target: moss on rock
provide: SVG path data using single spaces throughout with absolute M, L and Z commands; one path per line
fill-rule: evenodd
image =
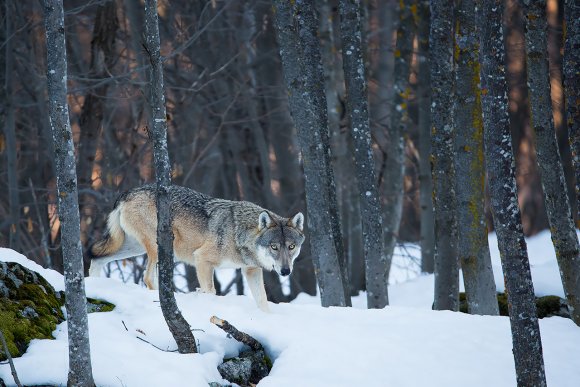
M 64 304 L 64 293 L 55 291 L 53 287 L 39 274 L 26 268 L 18 263 L 6 263 L 0 261 L 0 329 L 6 338 L 8 349 L 13 357 L 21 356 L 26 350 L 31 339 L 53 339 L 52 334 L 58 324 L 65 320 L 62 308 Z M 106 301 L 87 298 L 87 313 L 98 312 L 107 312 L 114 309 L 115 305 Z M 7 358 L 3 351 L 0 351 L 0 362 Z
M 570 316 L 566 300 L 563 299 L 557 296 L 549 295 L 551 296 L 536 297 L 537 318 L 543 318 L 547 317 L 558 316 L 566 318 L 570 318 Z M 500 316 L 509 316 L 507 295 L 504 293 L 497 293 Z M 468 313 L 467 301 L 465 293 L 461 292 L 460 295 L 460 312 Z
M 31 339 L 47 339 L 52 338 L 52 332 L 56 329 L 56 325 L 64 321 L 64 316 L 61 308 L 64 303 L 63 297 L 40 275 L 16 263 L 10 263 L 0 262 L 0 329 L 4 333 L 10 353 L 14 357 L 20 356 L 25 352 Z M 0 356 L 0 361 L 7 358 L 3 352 Z

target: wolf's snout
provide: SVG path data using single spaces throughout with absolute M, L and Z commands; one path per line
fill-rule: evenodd
M 283 276 L 288 276 L 291 272 L 290 268 L 288 267 L 283 267 L 280 274 Z

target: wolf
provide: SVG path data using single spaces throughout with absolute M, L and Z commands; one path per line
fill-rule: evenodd
M 264 311 L 269 311 L 263 278 L 263 270 L 275 270 L 279 275 L 288 276 L 292 271 L 294 261 L 299 254 L 304 240 L 304 215 L 300 212 L 287 219 L 250 202 L 225 200 L 211 197 L 188 188 L 172 185 L 169 189 L 174 237 L 173 246 L 176 260 L 195 266 L 202 292 L 215 294 L 213 275 L 215 268 L 241 268 L 258 307 Z M 94 243 L 89 249 L 90 265 L 89 276 L 99 276 L 104 265 L 109 262 L 146 254 L 148 258 L 143 280 L 149 289 L 157 289 L 157 235 L 156 189 L 154 185 L 146 185 L 126 192 L 120 196 L 107 220 L 107 227 L 102 239 Z

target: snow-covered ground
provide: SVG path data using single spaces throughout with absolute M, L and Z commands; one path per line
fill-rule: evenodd
M 136 285 L 105 278 L 87 278 L 86 285 L 87 296 L 107 300 L 117 305 L 113 312 L 89 314 L 89 321 L 93 371 L 97 386 L 205 386 L 212 381 L 223 382 L 216 368 L 224 356 L 236 356 L 241 346 L 208 321 L 212 314 L 225 319 L 262 342 L 275 363 L 271 372 L 258 386 L 487 386 L 516 386 L 508 318 L 476 316 L 430 310 L 433 296 L 433 276 L 418 275 L 417 247 L 408 246 L 399 250 L 392 271 L 390 291 L 391 306 L 381 310 L 365 310 L 364 294 L 352 300 L 356 308 L 320 308 L 316 297 L 302 295 L 291 304 L 271 305 L 272 314 L 260 312 L 250 297 L 231 295 L 220 297 L 197 293 L 175 295 L 185 317 L 194 329 L 201 354 L 187 355 L 162 351 L 138 339 L 140 337 L 161 348 L 174 350 L 176 346 L 163 320 L 157 293 Z M 577 386 L 580 379 L 580 329 L 567 319 L 555 317 L 540 320 L 548 386 Z M 64 321 L 54 332 L 55 340 L 34 340 L 24 356 L 14 360 L 21 382 L 26 385 L 43 384 L 66 385 L 68 355 L 66 325 Z M 545 232 L 528 240 L 533 279 L 537 295 L 553 294 L 563 295 L 549 233 Z M 56 272 L 44 269 L 12 250 L 0 249 L 0 260 L 18 262 L 40 273 L 58 290 L 63 290 L 63 277 Z M 495 235 L 489 235 L 497 289 L 504 290 Z M 8 383 L 12 382 L 9 365 L 1 364 L 0 377 Z

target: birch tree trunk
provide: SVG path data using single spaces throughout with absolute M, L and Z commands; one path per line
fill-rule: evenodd
M 456 128 L 455 141 L 455 155 L 458 237 L 457 249 L 464 280 L 469 314 L 499 315 L 499 311 L 489 249 L 484 207 L 485 177 L 484 167 L 483 130 L 480 83 L 479 46 L 475 23 L 475 0 L 462 0 L 457 2 L 455 30 L 456 92 L 454 114 Z
M 67 100 L 67 60 L 65 40 L 64 14 L 62 0 L 45 0 L 44 14 L 46 33 L 47 55 L 47 77 L 50 123 L 54 145 L 54 152 L 57 180 L 58 202 L 58 213 L 61 224 L 61 239 L 65 284 L 65 302 L 69 343 L 69 363 L 68 386 L 95 386 L 92 373 L 84 281 L 82 249 L 80 239 L 80 221 L 78 203 L 77 181 L 73 139 L 69 119 Z
M 518 202 L 514 160 L 508 110 L 507 85 L 505 77 L 505 50 L 502 20 L 504 12 L 504 0 L 477 0 L 477 25 L 481 43 L 480 52 L 482 103 L 483 111 L 486 164 L 491 200 L 491 207 L 504 274 L 512 334 L 514 359 L 518 386 L 546 386 L 539 326 L 536 311 L 534 291 Z
M 421 246 L 421 272 L 434 273 L 434 263 L 435 243 L 433 206 L 432 193 L 433 189 L 430 158 L 431 150 L 431 90 L 429 52 L 430 9 L 428 0 L 419 0 L 418 5 L 418 58 L 419 64 L 418 83 L 418 97 L 419 121 L 418 125 L 419 135 L 419 179 L 421 218 L 420 224 Z
M 171 184 L 171 169 L 167 147 L 167 124 L 163 80 L 163 72 L 157 12 L 157 0 L 145 0 L 145 45 L 150 61 L 150 94 L 151 120 L 150 125 L 153 138 L 153 148 L 157 189 L 156 194 L 157 220 L 157 247 L 159 278 L 159 294 L 161 307 L 164 317 L 181 353 L 197 353 L 196 342 L 189 325 L 179 310 L 174 296 L 173 273 L 174 267 L 172 217 L 169 192 Z
M 293 6 L 285 0 L 273 0 L 277 36 L 288 95 L 291 113 L 296 126 L 303 159 L 308 220 L 308 230 L 311 243 L 311 249 L 321 295 L 322 306 L 351 306 L 347 274 L 343 259 L 344 255 L 341 237 L 332 167 L 330 163 L 330 150 L 327 113 L 319 45 L 317 34 L 318 23 L 311 1 L 296 1 Z
M 564 12 L 565 24 L 565 43 L 563 65 L 565 94 L 567 111 L 567 121 L 572 158 L 576 181 L 575 186 L 577 206 L 577 226 L 580 225 L 580 69 L 580 7 L 577 0 L 566 0 Z
M 526 46 L 528 81 L 530 95 L 531 119 L 535 134 L 535 141 L 538 163 L 551 233 L 565 293 L 571 316 L 576 324 L 580 326 L 580 248 L 571 212 L 563 170 L 553 122 L 547 54 L 546 32 L 547 28 L 545 0 L 530 1 L 524 0 L 521 3 L 526 22 Z
M 383 255 L 382 220 L 382 215 L 372 150 L 368 108 L 367 84 L 362 49 L 361 7 L 360 0 L 341 0 L 339 4 L 341 19 L 341 32 L 343 64 L 347 97 L 346 102 L 347 110 L 350 118 L 351 134 L 353 140 L 354 150 L 355 170 L 358 184 L 365 265 L 365 274 L 368 308 L 382 308 L 388 305 L 388 282 L 387 257 Z
M 455 187 L 455 170 L 453 150 L 454 127 L 453 112 L 453 93 L 455 86 L 453 59 L 454 45 L 453 19 L 454 0 L 432 0 L 431 5 L 430 50 L 431 76 L 432 158 L 433 191 L 435 226 L 435 284 L 434 309 L 439 310 L 447 309 L 457 311 L 459 307 L 459 263 L 457 253 L 457 225 Z

